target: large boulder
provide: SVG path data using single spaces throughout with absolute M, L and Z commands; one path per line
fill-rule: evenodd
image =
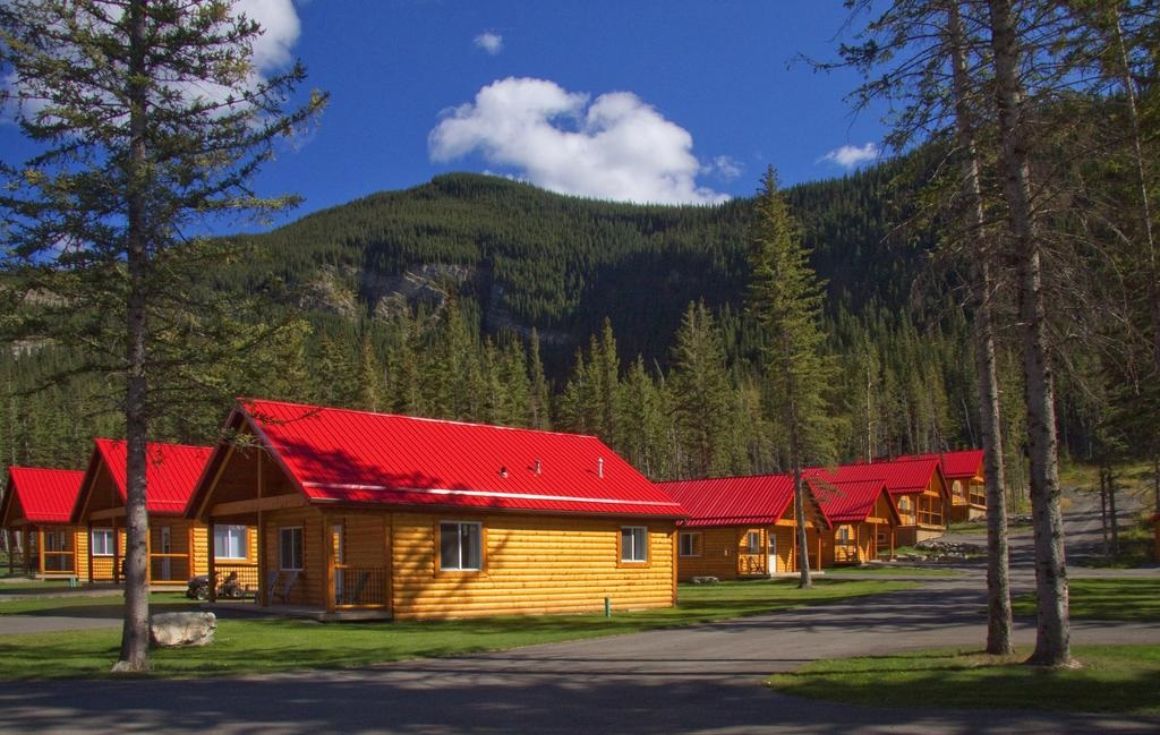
M 216 615 L 211 612 L 175 612 L 153 615 L 150 621 L 150 632 L 151 642 L 154 647 L 204 646 L 213 642 L 216 626 Z

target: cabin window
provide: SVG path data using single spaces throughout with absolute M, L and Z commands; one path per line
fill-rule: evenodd
M 45 551 L 50 552 L 65 552 L 69 551 L 69 533 L 62 531 L 51 531 L 45 533 Z
M 440 522 L 440 570 L 477 571 L 482 570 L 482 528 L 479 522 Z
M 900 512 L 905 513 L 912 513 L 912 500 L 908 497 L 901 497 L 898 502 L 898 508 Z
M 218 559 L 247 559 L 247 528 L 242 525 L 224 525 L 214 527 L 214 556 Z
M 761 535 L 759 531 L 748 531 L 746 539 L 747 554 L 759 554 L 761 550 Z
M 638 563 L 648 561 L 647 545 L 648 541 L 647 527 L 621 527 L 621 541 L 620 558 L 622 562 Z
M 679 537 L 680 549 L 680 556 L 685 557 L 692 557 L 701 556 L 701 534 L 698 532 L 682 532 Z
M 279 529 L 279 554 L 280 570 L 285 571 L 302 571 L 304 567 L 303 527 L 288 527 Z
M 114 556 L 114 534 L 113 529 L 105 528 L 99 528 L 91 530 L 91 552 L 93 556 Z

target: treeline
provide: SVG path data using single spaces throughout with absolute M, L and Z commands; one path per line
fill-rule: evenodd
M 716 314 L 703 302 L 687 303 L 665 362 L 625 354 L 611 319 L 576 352 L 567 373 L 556 380 L 546 374 L 537 332 L 526 338 L 509 331 L 492 338 L 481 329 L 481 310 L 473 301 L 454 301 L 444 306 L 398 309 L 388 318 L 353 321 L 331 316 L 289 320 L 273 338 L 253 347 L 245 358 L 218 372 L 203 367 L 201 395 L 170 395 L 152 421 L 155 439 L 192 443 L 214 442 L 233 396 L 246 395 L 397 413 L 599 435 L 651 478 L 666 479 L 782 471 L 786 458 L 777 454 L 782 428 L 768 417 L 756 332 L 745 316 L 726 308 Z M 944 330 L 921 330 L 906 316 L 872 309 L 863 320 L 842 311 L 830 325 L 830 352 L 841 368 L 830 397 L 842 435 L 836 443 L 843 461 L 974 445 L 975 424 L 969 349 L 959 335 L 966 326 L 960 311 Z M 75 350 L 46 345 L 38 350 L 0 357 L 0 377 L 10 388 L 0 412 L 0 439 L 5 463 L 79 467 L 87 460 L 92 435 L 119 436 L 124 433 L 113 400 L 120 386 L 88 373 L 36 390 L 81 365 Z M 1007 377 L 1016 380 L 1013 363 Z

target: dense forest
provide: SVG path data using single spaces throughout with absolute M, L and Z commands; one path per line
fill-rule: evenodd
M 634 206 L 564 197 L 501 178 L 456 173 L 406 191 L 383 193 L 312 215 L 267 234 L 213 243 L 229 255 L 204 275 L 216 293 L 246 295 L 255 320 L 274 326 L 274 338 L 247 347 L 245 359 L 202 384 L 202 401 L 187 394 L 154 412 L 155 437 L 188 442 L 212 442 L 233 394 L 249 394 L 432 416 L 597 433 L 655 478 L 778 470 L 783 459 L 772 449 L 777 428 L 764 416 L 759 342 L 745 306 L 752 199 L 739 199 L 717 207 Z M 912 156 L 843 178 L 793 187 L 784 192 L 826 286 L 829 350 L 841 369 L 831 397 L 840 420 L 842 460 L 977 445 L 969 324 L 953 272 L 940 265 L 931 228 L 910 226 L 903 207 L 924 175 L 921 157 Z M 86 361 L 75 346 L 30 340 L 13 347 L 0 358 L 7 394 L 0 409 L 0 444 L 5 462 L 78 467 L 86 459 L 88 436 L 120 434 L 115 382 L 77 369 Z M 1015 364 L 1009 360 L 1010 421 L 1020 415 Z M 1075 450 L 1083 451 L 1083 426 L 1070 432 Z

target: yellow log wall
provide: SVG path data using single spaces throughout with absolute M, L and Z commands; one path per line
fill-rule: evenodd
M 325 584 L 326 562 L 324 533 L 329 534 L 329 529 L 324 529 L 322 514 L 314 508 L 306 507 L 266 512 L 264 519 L 266 532 L 264 551 L 267 560 L 266 569 L 268 575 L 280 571 L 279 546 L 280 528 L 298 526 L 303 528 L 303 571 L 288 600 L 288 604 L 325 606 Z M 276 600 L 271 596 L 267 598 L 271 603 L 282 604 L 282 599 Z M 268 580 L 261 580 L 264 586 Z
M 701 533 L 700 556 L 678 557 L 678 576 L 681 581 L 687 581 L 696 576 L 712 576 L 721 579 L 735 579 L 737 575 L 738 536 L 743 530 L 736 527 L 708 528 L 691 529 L 687 532 Z
M 672 606 L 675 596 L 675 523 L 525 516 L 446 516 L 399 513 L 392 517 L 393 616 L 397 619 L 431 619 L 512 614 L 592 613 L 601 611 L 608 596 L 615 611 Z M 483 572 L 437 571 L 437 529 L 440 520 L 482 522 L 485 547 Z M 649 552 L 646 564 L 619 564 L 618 539 L 623 525 L 643 525 L 649 528 Z

